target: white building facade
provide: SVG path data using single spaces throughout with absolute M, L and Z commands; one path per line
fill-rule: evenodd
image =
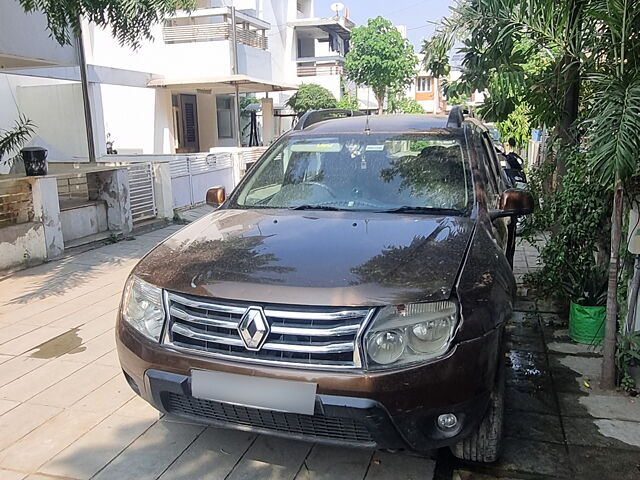
M 341 93 L 341 76 L 352 23 L 344 18 L 315 18 L 313 0 L 200 0 L 192 13 L 180 12 L 152 28 L 153 40 L 143 42 L 137 51 L 119 45 L 109 31 L 85 22 L 81 38 L 62 48 L 47 34 L 45 17 L 39 13 L 25 14 L 16 0 L 4 0 L 0 6 L 0 129 L 10 129 L 21 113 L 37 126 L 29 145 L 48 149 L 49 175 L 27 178 L 16 163 L 11 171 L 7 161 L 0 162 L 0 249 L 11 254 L 0 260 L 0 270 L 55 257 L 66 248 L 108 235 L 126 235 L 138 224 L 158 218 L 173 217 L 174 210 L 203 202 L 206 188 L 218 184 L 232 190 L 246 169 L 280 133 L 290 128 L 293 119 L 283 105 L 300 83 L 321 83 L 339 97 Z M 260 102 L 253 123 L 250 111 L 239 112 L 249 102 Z M 118 205 L 108 202 L 114 193 L 120 196 Z

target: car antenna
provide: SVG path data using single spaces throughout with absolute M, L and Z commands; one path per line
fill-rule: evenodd
M 370 109 L 369 98 L 370 88 L 367 88 L 367 103 L 366 108 L 367 106 L 367 111 L 365 125 L 364 131 L 368 134 L 370 134 L 369 120 L 370 114 Z

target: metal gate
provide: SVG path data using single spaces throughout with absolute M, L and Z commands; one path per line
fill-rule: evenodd
M 127 167 L 129 178 L 130 200 L 133 224 L 146 219 L 157 217 L 157 211 L 155 199 L 153 167 L 152 163 L 143 163 L 139 164 L 134 164 Z
M 213 186 L 224 186 L 228 193 L 234 189 L 232 153 L 223 152 L 214 154 L 201 154 L 187 155 L 170 162 L 173 202 L 174 208 L 181 208 L 193 206 L 204 202 L 207 189 Z

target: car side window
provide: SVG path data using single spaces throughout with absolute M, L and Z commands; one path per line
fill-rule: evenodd
M 490 203 L 493 204 L 496 198 L 499 194 L 499 190 L 497 181 L 494 173 L 491 167 L 491 160 L 488 153 L 482 137 L 478 137 L 479 145 L 482 151 L 482 155 L 480 155 L 480 160 L 487 185 L 487 195 L 488 193 Z
M 506 188 L 502 180 L 501 172 L 501 168 L 496 153 L 495 148 L 486 131 L 482 135 L 482 141 L 489 167 L 493 174 L 496 183 L 497 189 L 498 195 Z

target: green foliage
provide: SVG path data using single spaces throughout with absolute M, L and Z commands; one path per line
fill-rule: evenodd
M 343 95 L 341 99 L 337 103 L 337 108 L 348 110 L 359 110 L 359 103 L 356 97 L 351 95 L 347 93 Z
M 80 35 L 80 24 L 81 18 L 85 19 L 99 27 L 110 28 L 113 37 L 117 39 L 121 45 L 127 45 L 135 49 L 139 47 L 143 39 L 153 40 L 151 30 L 153 26 L 180 9 L 191 10 L 195 8 L 196 0 L 33 0 L 19 0 L 20 5 L 27 12 L 41 11 L 47 18 L 47 27 L 56 41 L 62 45 L 69 44 L 72 38 Z
M 515 140 L 518 147 L 523 148 L 527 146 L 531 131 L 531 127 L 529 114 L 530 110 L 528 104 L 524 103 L 521 103 L 509 114 L 505 120 L 497 123 L 497 127 L 500 134 L 500 138 L 507 140 L 512 137 Z
M 12 164 L 15 157 L 9 158 L 4 158 L 7 154 L 14 153 L 25 145 L 35 132 L 35 124 L 25 116 L 21 114 L 16 121 L 14 127 L 10 129 L 0 129 L 0 164 Z
M 258 99 L 254 96 L 245 96 L 247 97 L 242 97 L 240 100 L 240 106 L 241 110 L 243 110 L 250 105 L 260 103 L 260 100 Z
M 607 271 L 598 265 L 582 268 L 574 268 L 573 265 L 566 265 L 567 270 L 565 282 L 562 287 L 567 297 L 573 302 L 579 305 L 589 307 L 602 306 L 606 305 L 607 290 L 608 278 Z
M 331 92 L 322 86 L 315 84 L 302 84 L 297 91 L 285 104 L 290 106 L 294 111 L 299 116 L 310 110 L 314 110 L 332 108 L 336 108 L 337 101 Z
M 530 123 L 555 125 L 560 115 L 566 85 L 560 79 L 563 59 L 570 46 L 567 37 L 573 30 L 567 28 L 570 14 L 569 2 L 551 2 L 547 0 L 530 0 L 523 2 L 516 0 L 459 0 L 452 10 L 452 14 L 441 22 L 431 40 L 424 42 L 422 51 L 425 55 L 424 68 L 438 75 L 447 74 L 443 65 L 446 54 L 452 50 L 457 43 L 463 45 L 458 51 L 463 54 L 462 76 L 448 88 L 456 84 L 455 92 L 469 94 L 476 90 L 485 91 L 485 103 L 479 110 L 480 115 L 488 121 L 505 121 L 518 105 L 525 102 L 529 105 Z M 452 97 L 458 96 L 451 93 L 446 94 Z
M 589 147 L 591 166 L 598 174 L 603 184 L 611 186 L 617 173 L 624 180 L 637 173 L 637 165 L 640 148 L 640 76 L 633 78 L 620 78 L 600 74 L 591 76 L 594 89 L 591 99 L 591 114 L 585 123 L 588 130 Z
M 625 390 L 630 391 L 635 388 L 635 383 L 630 372 L 630 367 L 640 365 L 640 332 L 630 332 L 630 333 L 618 335 L 618 348 L 616 352 L 616 364 L 621 376 L 620 386 Z
M 591 275 L 596 264 L 595 253 L 602 235 L 608 236 L 608 220 L 610 216 L 611 191 L 603 191 L 597 179 L 586 175 L 587 167 L 587 160 L 584 154 L 573 154 L 570 158 L 567 173 L 564 177 L 562 191 L 554 192 L 550 190 L 549 181 L 554 171 L 554 165 L 549 162 L 537 167 L 528 173 L 529 185 L 538 206 L 537 210 L 526 219 L 524 237 L 533 242 L 540 232 L 555 232 L 540 249 L 540 256 L 543 266 L 540 270 L 526 275 L 525 281 L 543 295 L 560 297 L 567 300 L 572 296 L 566 289 L 559 288 L 576 282 L 576 278 L 584 278 Z
M 368 20 L 367 25 L 355 28 L 351 32 L 351 46 L 346 58 L 345 68 L 347 76 L 358 84 L 371 87 L 381 110 L 387 90 L 392 89 L 400 90 L 411 82 L 415 76 L 415 68 L 417 60 L 412 46 L 389 21 L 381 17 Z
M 399 92 L 394 92 L 389 93 L 388 100 L 388 109 L 389 113 L 421 114 L 426 113 L 423 107 L 414 99 L 405 96 L 403 91 Z

